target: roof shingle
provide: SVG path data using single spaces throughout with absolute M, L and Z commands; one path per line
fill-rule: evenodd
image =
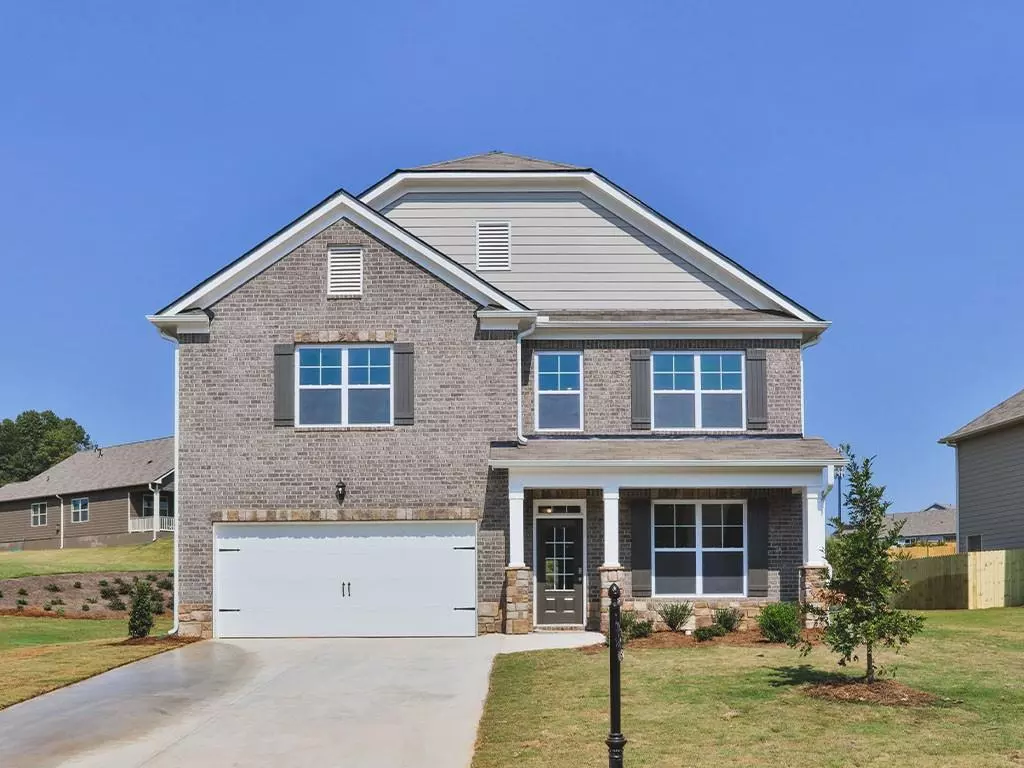
M 582 167 L 502 152 L 498 150 L 492 151 L 415 167 L 407 170 L 466 171 L 533 171 L 556 170 L 588 170 Z
M 628 461 L 723 461 L 752 462 L 819 461 L 824 463 L 845 463 L 844 457 L 821 438 L 768 438 L 750 439 L 738 438 L 694 437 L 665 439 L 635 438 L 532 439 L 524 446 L 491 446 L 490 462 L 533 461 L 623 462 Z
M 1015 423 L 1024 420 L 1024 390 L 1021 391 L 1010 397 L 951 434 L 941 439 L 940 442 L 953 444 L 965 438 Z

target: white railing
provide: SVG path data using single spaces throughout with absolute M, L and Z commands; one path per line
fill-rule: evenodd
M 132 516 L 129 521 L 129 533 L 152 531 L 153 529 L 153 517 L 136 517 Z
M 172 516 L 160 515 L 160 531 L 174 531 L 174 517 Z

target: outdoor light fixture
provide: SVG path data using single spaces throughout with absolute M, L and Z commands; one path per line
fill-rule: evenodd
M 335 495 L 337 499 L 339 504 L 343 503 L 345 499 L 346 495 L 346 483 L 343 481 L 338 481 L 335 487 Z

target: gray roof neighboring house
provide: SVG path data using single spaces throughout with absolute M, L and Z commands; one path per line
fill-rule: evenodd
M 1019 423 L 1024 422 L 1024 389 L 995 406 L 961 428 L 941 439 L 940 442 L 952 445 L 966 438 L 970 437 Z
M 493 150 L 492 151 L 415 167 L 407 170 L 458 171 L 554 171 L 561 170 L 570 171 L 589 170 L 584 167 L 560 163 Z
M 936 503 L 920 511 L 901 513 L 892 513 L 887 515 L 887 530 L 900 521 L 905 521 L 900 535 L 905 538 L 909 538 L 933 536 L 955 536 L 957 532 L 957 509 L 955 505 Z
M 117 488 L 146 485 L 174 470 L 174 437 L 156 439 L 110 446 L 77 453 L 27 481 L 12 483 L 0 487 L 0 502 Z M 170 484 L 164 488 L 172 489 Z

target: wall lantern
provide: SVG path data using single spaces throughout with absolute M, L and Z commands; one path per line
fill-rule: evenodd
M 339 504 L 343 503 L 345 499 L 346 495 L 346 491 L 347 487 L 345 481 L 338 481 L 335 487 L 335 495 Z

